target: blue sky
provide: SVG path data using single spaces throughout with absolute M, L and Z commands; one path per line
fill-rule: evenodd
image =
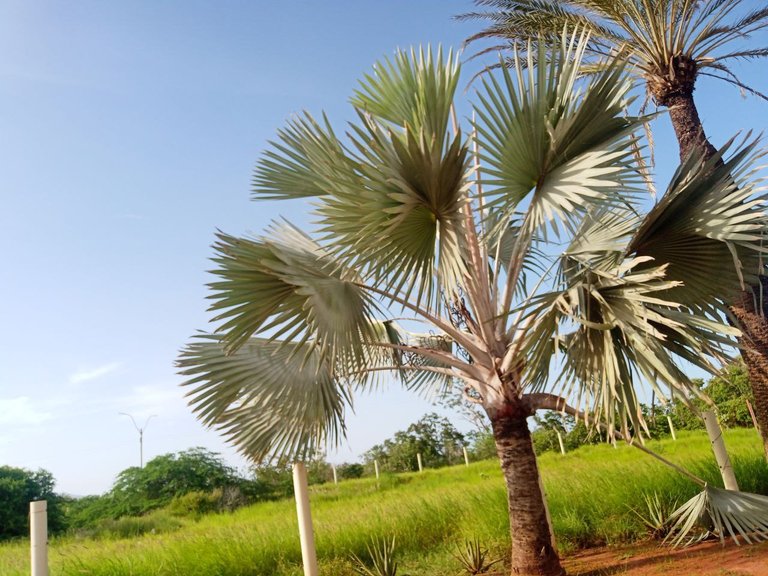
M 451 21 L 452 15 L 472 8 L 468 1 L 353 0 L 333 2 L 198 1 L 52 2 L 6 0 L 0 4 L 0 226 L 5 280 L 0 284 L 0 314 L 5 328 L 0 337 L 0 464 L 52 471 L 61 491 L 80 495 L 106 491 L 119 471 L 138 462 L 138 435 L 124 412 L 132 413 L 140 424 L 154 413 L 145 435 L 145 459 L 199 445 L 224 453 L 235 466 L 243 464 L 214 432 L 204 430 L 187 409 L 173 363 L 178 351 L 195 331 L 207 328 L 206 281 L 215 229 L 234 234 L 261 231 L 278 213 L 278 205 L 248 201 L 253 165 L 273 134 L 291 115 L 304 110 L 328 113 L 338 127 L 351 116 L 347 99 L 375 61 L 401 47 L 429 43 L 457 47 L 478 25 Z M 396 385 L 379 395 L 361 398 L 349 424 L 349 442 L 332 460 L 350 460 L 432 409 L 427 402 L 397 391 Z M 721 144 L 740 128 L 766 129 L 768 104 L 703 79 L 697 94 L 702 118 L 714 143 Z M 678 155 L 666 117 L 656 120 L 657 155 L 662 184 Z M 765 62 L 739 72 L 754 86 L 768 91 Z M 301 206 L 279 206 L 280 213 L 300 223 L 305 216 L 287 211 Z

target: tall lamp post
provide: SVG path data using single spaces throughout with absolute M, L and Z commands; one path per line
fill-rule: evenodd
M 139 427 L 136 422 L 132 415 L 126 413 L 120 412 L 120 415 L 128 416 L 130 418 L 139 434 L 140 456 L 140 468 L 143 468 L 143 436 L 148 424 L 149 420 L 157 415 L 153 414 L 147 417 L 143 427 Z

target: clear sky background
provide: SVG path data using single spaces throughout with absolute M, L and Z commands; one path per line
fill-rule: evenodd
M 473 9 L 469 1 L 423 0 L 273 1 L 99 1 L 53 2 L 1 0 L 0 15 L 0 237 L 3 264 L 0 297 L 0 464 L 51 471 L 57 480 L 57 491 L 81 495 L 107 491 L 118 472 L 138 463 L 138 434 L 122 411 L 132 414 L 141 426 L 153 414 L 145 435 L 145 459 L 199 445 L 222 453 L 237 467 L 245 464 L 214 432 L 203 429 L 187 409 L 173 361 L 194 331 L 208 329 L 206 285 L 215 229 L 234 234 L 259 233 L 278 213 L 302 223 L 301 206 L 249 202 L 251 169 L 267 142 L 293 113 L 326 111 L 340 131 L 351 113 L 347 100 L 374 62 L 402 47 L 430 43 L 456 47 L 480 25 L 452 21 L 452 15 Z M 382 393 L 357 399 L 356 413 L 349 418 L 349 441 L 330 460 L 349 461 L 432 409 L 429 403 L 392 386 Z M 704 125 L 716 146 L 741 129 L 764 130 L 768 124 L 768 103 L 740 97 L 738 90 L 702 79 L 697 96 Z M 677 150 L 666 116 L 655 121 L 660 190 L 676 162 Z M 768 62 L 738 69 L 743 80 L 768 91 Z M 478 65 L 468 65 L 467 82 Z

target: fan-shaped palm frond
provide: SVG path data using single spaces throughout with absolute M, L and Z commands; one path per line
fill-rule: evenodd
M 233 353 L 227 353 L 219 337 L 205 336 L 187 346 L 180 355 L 178 365 L 189 389 L 187 396 L 194 412 L 202 422 L 219 430 L 243 453 L 257 462 L 270 457 L 285 457 L 301 460 L 327 444 L 336 445 L 344 436 L 343 411 L 350 400 L 347 390 L 336 378 L 329 361 L 320 354 L 318 349 L 308 344 L 282 343 L 252 337 Z
M 468 151 L 459 133 L 443 148 L 440 140 L 424 131 L 416 132 L 409 129 L 399 132 L 386 128 L 364 115 L 362 125 L 354 127 L 351 138 L 359 155 L 363 181 L 360 189 L 350 189 L 332 196 L 317 209 L 323 219 L 321 232 L 339 244 L 339 256 L 363 270 L 365 277 L 387 289 L 409 298 L 412 293 L 430 308 L 435 304 L 440 287 L 457 285 L 464 276 L 464 256 L 460 239 L 465 235 L 462 209 L 466 202 L 465 175 L 468 169 Z M 435 267 L 439 273 L 436 279 L 433 274 Z
M 740 536 L 747 543 L 764 540 L 768 540 L 768 496 L 725 490 L 707 485 L 704 490 L 685 503 L 671 515 L 669 521 L 674 523 L 670 532 L 665 541 L 677 546 L 682 544 L 689 545 L 698 541 L 709 532 L 716 534 L 722 542 L 729 535 L 738 545 Z M 691 534 L 698 529 L 700 535 Z
M 529 355 L 526 377 L 529 390 L 538 391 L 549 385 L 550 356 L 563 351 L 559 380 L 563 397 L 576 396 L 589 413 L 605 420 L 611 434 L 617 425 L 615 418 L 626 416 L 637 430 L 642 426 L 636 387 L 636 376 L 642 376 L 655 388 L 662 383 L 667 390 L 683 391 L 693 388 L 684 372 L 678 367 L 664 345 L 665 337 L 661 327 L 678 334 L 702 356 L 713 353 L 713 348 L 691 339 L 680 317 L 673 319 L 665 312 L 679 309 L 678 303 L 663 300 L 658 295 L 674 286 L 675 282 L 666 279 L 664 266 L 638 272 L 634 269 L 643 263 L 643 259 L 631 259 L 620 263 L 612 270 L 593 268 L 584 263 L 579 264 L 579 271 L 571 270 L 561 291 L 540 295 L 531 301 L 530 317 L 534 318 L 534 326 L 527 334 L 525 347 Z
M 358 109 L 387 122 L 399 130 L 405 127 L 417 134 L 423 132 L 431 139 L 435 138 L 442 146 L 447 142 L 449 120 L 453 104 L 453 97 L 458 84 L 459 74 L 456 56 L 450 50 L 445 57 L 441 48 L 435 56 L 429 47 L 426 52 L 412 50 L 408 53 L 400 50 L 393 60 L 385 60 L 374 67 L 374 73 L 366 75 L 351 102 Z
M 419 354 L 418 350 L 427 350 L 440 352 L 452 355 L 454 346 L 451 338 L 442 334 L 415 334 L 411 336 L 415 350 L 408 356 L 409 365 L 413 367 L 413 371 L 404 378 L 409 389 L 416 391 L 427 397 L 435 398 L 441 396 L 451 387 L 456 376 L 450 369 L 450 365 L 440 360 L 439 355 L 427 356 Z
M 356 164 L 348 155 L 325 117 L 322 126 L 308 112 L 289 121 L 287 128 L 278 131 L 278 140 L 270 142 L 271 146 L 258 162 L 253 181 L 253 199 L 289 199 L 325 196 L 342 183 L 354 187 L 359 186 L 359 176 Z
M 293 121 L 259 163 L 254 181 L 256 197 L 277 198 L 317 197 L 321 239 L 328 239 L 336 258 L 359 271 L 360 276 L 389 291 L 410 296 L 413 292 L 428 308 L 437 303 L 440 287 L 458 284 L 465 273 L 460 239 L 464 236 L 465 175 L 469 167 L 467 149 L 460 132 L 449 135 L 449 116 L 460 68 L 452 53 L 399 52 L 392 61 L 385 61 L 369 75 L 352 101 L 361 122 L 351 125 L 348 136 L 351 143 L 349 151 L 339 142 L 327 122 L 322 126 L 308 115 Z M 431 273 L 436 266 L 438 278 Z
M 300 344 L 310 343 L 324 351 L 331 349 L 338 355 L 348 354 L 358 358 L 362 355 L 362 342 L 373 340 L 372 315 L 376 307 L 374 300 L 357 286 L 355 273 L 338 265 L 333 258 L 306 234 L 287 223 L 273 226 L 270 236 L 255 240 L 239 239 L 220 233 L 215 247 L 218 253 L 214 260 L 219 267 L 214 272 L 221 280 L 210 284 L 215 302 L 210 309 L 219 313 L 213 320 L 222 322 L 218 329 L 229 352 L 235 350 L 255 334 L 270 334 L 273 340 L 295 341 Z
M 713 157 L 705 161 L 695 157 L 689 157 L 676 172 L 667 192 L 647 215 L 636 232 L 628 248 L 630 253 L 653 258 L 653 263 L 664 262 L 669 264 L 668 277 L 680 282 L 664 297 L 685 303 L 687 308 L 711 315 L 716 310 L 723 312 L 747 283 L 754 282 L 762 269 L 764 236 L 767 222 L 763 208 L 765 197 L 761 182 L 755 173 L 755 163 L 765 152 L 756 150 L 757 141 L 753 140 L 739 147 L 726 157 L 733 144 L 732 140 Z M 713 269 L 721 271 L 725 266 L 735 272 L 730 274 L 712 274 Z M 654 265 L 649 260 L 645 266 Z
M 622 65 L 615 63 L 581 90 L 577 89 L 579 66 L 588 38 L 575 36 L 563 41 L 561 49 L 553 54 L 548 65 L 524 68 L 521 60 L 516 57 L 514 69 L 503 69 L 501 83 L 494 78 L 483 78 L 483 88 L 478 95 L 480 102 L 476 127 L 481 150 L 483 181 L 489 189 L 486 193 L 489 209 L 498 209 L 509 218 L 527 200 L 524 234 L 542 229 L 545 224 L 571 224 L 596 205 L 616 204 L 620 196 L 614 192 L 620 187 L 624 193 L 623 202 L 630 202 L 632 193 L 638 191 L 639 178 L 632 160 L 632 132 L 638 128 L 640 120 L 624 116 L 628 85 L 622 81 Z M 541 44 L 537 49 L 543 56 L 545 48 Z

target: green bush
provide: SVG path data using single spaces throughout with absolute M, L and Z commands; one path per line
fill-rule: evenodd
M 167 508 L 168 512 L 175 516 L 197 516 L 221 511 L 223 491 L 220 489 L 216 489 L 210 492 L 194 491 L 184 494 L 173 499 Z
M 33 471 L 7 466 L 0 466 L 0 541 L 28 535 L 29 531 L 29 502 L 37 500 L 47 500 L 48 528 L 51 533 L 59 533 L 65 528 L 64 509 L 67 500 L 54 492 L 55 481 L 51 473 L 44 470 Z
M 359 463 L 342 463 L 336 467 L 338 479 L 354 479 L 361 478 L 364 473 L 364 466 Z

